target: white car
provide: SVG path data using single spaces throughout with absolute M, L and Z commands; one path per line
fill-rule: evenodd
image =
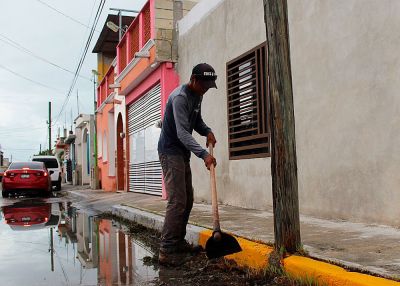
M 52 186 L 55 186 L 57 191 L 61 190 L 61 175 L 62 171 L 61 170 L 61 166 L 56 156 L 52 156 L 48 155 L 46 156 L 33 156 L 32 161 L 36 161 L 43 162 L 50 173 L 50 171 L 53 171 L 51 178 Z

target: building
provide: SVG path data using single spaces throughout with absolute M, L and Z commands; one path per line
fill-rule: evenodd
M 76 154 L 75 141 L 76 137 L 72 130 L 68 132 L 68 136 L 65 138 L 66 150 L 64 157 L 65 175 L 65 179 L 66 183 L 72 184 L 73 182 L 73 172 L 75 171 L 76 163 Z
M 123 189 L 123 184 L 118 188 L 116 178 L 116 149 L 117 137 L 115 128 L 119 113 L 125 115 L 125 108 L 118 110 L 119 106 L 121 106 L 120 101 L 124 99 L 119 98 L 115 88 L 110 87 L 114 82 L 117 50 L 116 49 L 119 41 L 118 37 L 118 33 L 114 32 L 107 27 L 106 22 L 119 23 L 118 15 L 108 15 L 107 19 L 94 48 L 92 53 L 97 53 L 98 57 L 98 65 L 97 69 L 98 73 L 97 100 L 96 120 L 97 134 L 97 155 L 99 187 L 107 191 L 116 191 L 117 189 Z M 134 19 L 134 17 L 123 16 L 121 26 L 126 27 L 130 25 Z
M 73 172 L 73 185 L 90 185 L 91 181 L 93 166 L 95 165 L 94 150 L 95 139 L 94 135 L 95 131 L 94 119 L 94 115 L 84 114 L 80 114 L 75 120 L 75 154 L 76 164 L 75 169 Z
M 144 6 L 130 25 L 116 47 L 116 59 L 112 63 L 98 87 L 98 130 L 99 168 L 101 168 L 102 187 L 106 190 L 125 190 L 158 195 L 162 196 L 162 176 L 157 151 L 157 143 L 160 130 L 154 126 L 161 118 L 169 94 L 180 83 L 175 68 L 175 64 L 177 60 L 177 38 L 173 28 L 175 23 L 195 5 L 198 1 L 183 1 L 182 6 L 176 7 L 179 12 L 175 19 L 173 11 L 176 1 L 154 0 L 148 0 Z M 110 180 L 115 174 L 115 182 Z
M 160 129 L 156 127 L 156 123 L 161 119 L 168 95 L 179 85 L 179 79 L 175 69 L 175 64 L 177 60 L 177 39 L 173 25 L 195 5 L 198 1 L 181 1 L 182 6 L 177 6 L 177 1 L 149 0 L 144 6 L 123 37 L 117 47 L 117 59 L 115 83 L 119 86 L 118 94 L 124 97 L 126 115 L 121 114 L 121 120 L 116 123 L 117 137 L 122 139 L 117 142 L 117 169 L 118 185 L 125 181 L 124 189 L 129 191 L 145 193 L 162 196 L 162 174 L 157 151 L 157 145 Z M 173 9 L 178 12 L 174 16 Z
M 318 217 L 348 219 L 355 221 L 400 226 L 400 194 L 397 189 L 400 184 L 400 156 L 396 149 L 400 140 L 399 97 L 396 92 L 399 88 L 400 56 L 397 51 L 400 43 L 396 27 L 400 26 L 400 18 L 392 16 L 400 13 L 398 1 L 390 0 L 384 2 L 355 0 L 346 1 L 345 7 L 336 1 L 300 1 L 288 0 L 288 7 L 291 61 L 296 125 L 296 135 L 300 209 L 301 213 Z M 198 62 L 207 62 L 214 66 L 218 74 L 218 90 L 210 90 L 203 100 L 203 118 L 213 130 L 218 141 L 215 152 L 218 161 L 217 176 L 219 200 L 225 204 L 257 209 L 269 209 L 272 205 L 272 193 L 270 165 L 268 97 L 267 88 L 266 36 L 263 0 L 244 1 L 236 0 L 203 0 L 188 13 L 179 23 L 179 77 L 186 80 L 190 75 L 191 67 Z M 208 183 L 204 183 L 209 176 L 201 160 L 192 159 L 196 201 L 210 200 Z

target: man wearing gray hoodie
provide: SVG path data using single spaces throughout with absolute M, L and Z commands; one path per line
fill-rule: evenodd
M 191 249 L 185 242 L 186 228 L 193 204 L 193 196 L 192 175 L 190 165 L 190 156 L 192 151 L 198 157 L 204 160 L 205 166 L 209 169 L 212 163 L 216 166 L 216 161 L 192 136 L 193 130 L 207 138 L 206 145 L 215 146 L 216 140 L 212 131 L 204 122 L 201 115 L 201 105 L 204 94 L 211 88 L 217 88 L 215 81 L 217 77 L 213 68 L 205 63 L 200 63 L 193 68 L 189 83 L 181 85 L 170 94 L 166 105 L 158 147 L 158 151 L 163 173 L 165 186 L 168 198 L 159 254 L 159 263 L 174 266 L 184 263 L 184 252 Z

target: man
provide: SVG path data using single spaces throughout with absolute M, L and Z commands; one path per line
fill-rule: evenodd
M 206 145 L 215 146 L 216 140 L 212 131 L 203 121 L 201 114 L 201 105 L 204 94 L 211 88 L 217 88 L 215 81 L 217 77 L 213 68 L 205 63 L 194 66 L 189 84 L 184 84 L 175 89 L 170 95 L 167 102 L 163 120 L 161 133 L 158 144 L 158 152 L 163 172 L 164 182 L 168 197 L 165 219 L 162 233 L 159 257 L 159 263 L 176 266 L 185 262 L 184 253 L 189 247 L 185 242 L 186 228 L 193 203 L 193 197 L 192 176 L 190 166 L 190 156 L 191 152 L 203 160 L 208 170 L 212 164 L 216 165 L 216 160 L 196 142 L 192 135 L 193 130 L 207 137 Z

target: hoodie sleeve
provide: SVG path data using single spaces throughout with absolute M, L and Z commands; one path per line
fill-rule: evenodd
M 194 130 L 198 133 L 203 136 L 207 136 L 212 131 L 204 122 L 202 118 L 201 111 L 200 109 L 200 112 L 198 116 L 197 115 L 196 126 L 195 124 Z
M 190 133 L 189 112 L 188 104 L 186 99 L 182 96 L 176 96 L 172 102 L 174 119 L 175 121 L 177 133 L 177 137 L 188 150 L 192 152 L 198 157 L 203 159 L 209 154 L 206 150 L 201 147 Z

